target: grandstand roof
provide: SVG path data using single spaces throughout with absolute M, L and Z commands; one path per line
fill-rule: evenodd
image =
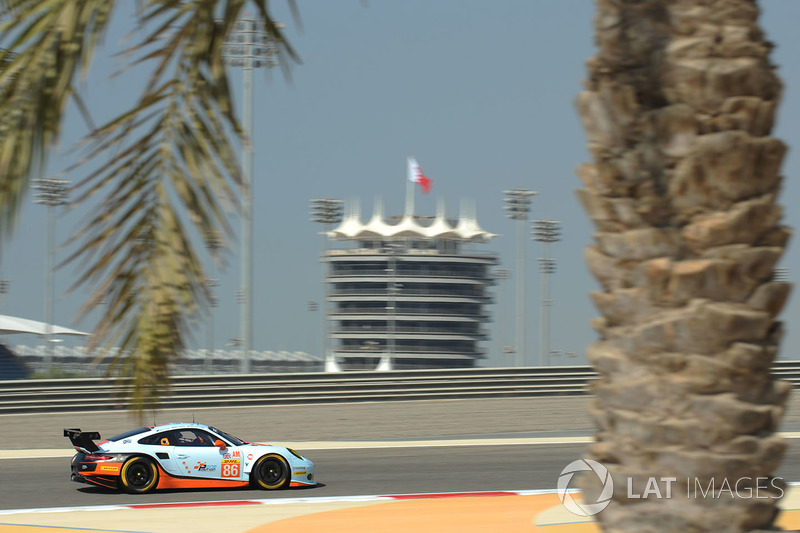
M 48 335 L 48 326 L 46 323 L 22 318 L 4 315 L 0 315 L 0 335 L 11 334 L 27 334 Z M 87 336 L 92 334 L 64 327 L 53 325 L 51 334 L 56 335 L 64 335 Z

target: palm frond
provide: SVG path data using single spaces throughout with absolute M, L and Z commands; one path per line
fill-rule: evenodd
M 79 265 L 80 273 L 76 286 L 90 286 L 94 291 L 79 313 L 85 317 L 104 300 L 109 301 L 95 330 L 90 346 L 105 349 L 120 348 L 110 371 L 119 378 L 133 381 L 133 407 L 139 414 L 155 405 L 168 385 L 169 366 L 190 338 L 194 317 L 208 308 L 208 290 L 195 243 L 212 234 L 232 234 L 223 205 L 236 205 L 243 191 L 235 145 L 244 137 L 234 113 L 222 47 L 242 12 L 244 0 L 152 0 L 138 2 L 137 22 L 142 38 L 123 52 L 129 68 L 151 68 L 145 90 L 131 107 L 92 131 L 84 141 L 85 155 L 71 170 L 91 161 L 104 160 L 76 186 L 78 202 L 95 201 L 96 207 L 69 243 L 75 249 L 65 262 Z M 5 176 L 0 187 L 0 227 L 9 228 L 31 175 L 42 170 L 47 152 L 58 139 L 65 107 L 74 92 L 75 75 L 85 74 L 97 44 L 101 41 L 115 4 L 114 0 L 0 1 L 0 12 L 13 17 L 0 31 L 0 47 L 8 40 L 8 52 L 0 51 L 0 86 L 5 88 L 0 95 L 0 173 Z M 286 66 L 298 58 L 269 12 L 266 0 L 255 0 L 265 30 L 278 47 Z
M 46 153 L 58 140 L 64 111 L 72 93 L 72 84 L 78 70 L 88 68 L 95 47 L 105 31 L 114 4 L 113 0 L 74 0 L 58 2 L 6 1 L 0 4 L 0 13 L 9 18 L 0 28 L 0 124 L 0 173 L 3 177 L 0 187 L 0 225 L 7 233 L 12 229 L 31 175 L 40 175 L 44 167 Z

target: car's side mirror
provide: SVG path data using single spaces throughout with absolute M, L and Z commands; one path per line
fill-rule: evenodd
M 214 443 L 215 446 L 219 448 L 223 451 L 226 450 L 227 447 L 223 440 L 217 439 Z

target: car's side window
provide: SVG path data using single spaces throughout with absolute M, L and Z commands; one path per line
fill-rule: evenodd
M 195 429 L 186 429 L 175 430 L 177 437 L 177 446 L 191 446 L 195 447 L 208 446 L 213 446 L 213 441 L 211 435 L 201 430 Z
M 218 438 L 207 432 L 200 430 L 195 430 L 196 434 L 198 435 L 199 441 L 198 445 L 203 446 L 208 446 L 213 447 L 215 442 Z
M 217 437 L 203 430 L 191 428 L 182 429 L 167 431 L 151 435 L 141 438 L 138 442 L 138 444 L 160 446 L 200 446 L 213 447 Z
M 150 445 L 163 445 L 167 446 L 176 444 L 176 440 L 175 432 L 169 431 L 147 436 L 139 440 L 139 444 Z

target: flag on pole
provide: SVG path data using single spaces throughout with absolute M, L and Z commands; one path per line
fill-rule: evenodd
M 429 193 L 431 189 L 432 180 L 423 174 L 415 158 L 409 156 L 408 163 L 408 177 L 411 182 L 418 184 L 422 187 L 423 194 Z

